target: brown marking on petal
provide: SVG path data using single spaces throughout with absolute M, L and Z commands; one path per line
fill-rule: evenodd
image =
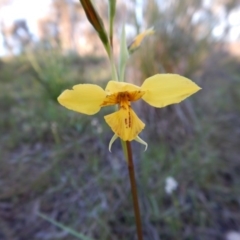
M 125 118 L 125 123 L 127 129 L 128 127 L 128 123 L 127 118 Z
M 129 122 L 128 120 L 129 125 L 128 123 L 129 128 L 131 128 L 131 120 L 130 111 L 128 112 L 128 116 L 129 120 L 128 118 Z
M 146 92 L 139 90 L 137 91 L 132 91 L 128 93 L 129 95 L 129 101 L 136 101 L 140 99 L 144 94 Z
M 130 101 L 130 95 L 131 94 L 127 93 L 127 100 Z

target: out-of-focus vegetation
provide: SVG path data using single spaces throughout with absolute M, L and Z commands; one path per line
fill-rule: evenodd
M 201 1 L 173 1 L 168 5 L 161 5 L 159 1 L 146 1 L 144 16 L 146 25 L 155 25 L 156 35 L 146 40 L 143 45 L 130 59 L 126 79 L 140 85 L 145 78 L 158 72 L 175 72 L 190 78 L 202 87 L 201 91 L 183 103 L 162 109 L 151 108 L 142 102 L 136 103 L 133 107 L 146 125 L 141 137 L 148 142 L 149 148 L 145 153 L 139 143 L 133 143 L 134 156 L 145 240 L 171 239 L 202 240 L 224 239 L 228 231 L 240 231 L 240 204 L 239 200 L 240 188 L 240 151 L 239 147 L 240 131 L 240 58 L 234 57 L 227 51 L 227 43 L 213 38 L 212 31 L 217 21 L 214 16 L 214 8 L 204 8 Z M 0 240 L 59 239 L 68 240 L 75 238 L 39 217 L 36 213 L 40 212 L 61 223 L 97 240 L 130 240 L 134 239 L 135 227 L 127 168 L 119 143 L 113 144 L 112 153 L 108 153 L 108 145 L 112 133 L 102 117 L 112 110 L 105 108 L 93 116 L 87 116 L 66 110 L 55 101 L 59 93 L 64 89 L 83 82 L 97 83 L 104 87 L 110 76 L 110 67 L 105 57 L 85 56 L 72 52 L 68 54 L 57 47 L 43 47 L 39 45 L 32 50 L 24 48 L 21 55 L 0 60 L 0 212 Z M 165 179 L 170 175 L 178 181 L 178 189 L 169 196 L 165 191 Z M 213 1 L 213 5 L 219 3 L 229 12 L 237 7 L 237 3 Z M 207 14 L 195 24 L 192 21 L 194 14 L 205 10 Z M 129 22 L 136 20 L 129 10 Z M 116 21 L 121 20 L 121 12 L 119 8 Z M 61 47 L 61 38 L 57 38 L 56 45 Z M 121 1 L 117 7 L 125 6 Z

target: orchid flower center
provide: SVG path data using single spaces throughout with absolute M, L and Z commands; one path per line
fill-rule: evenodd
M 130 94 L 127 92 L 120 92 L 119 94 L 118 92 L 117 101 L 118 105 L 119 103 L 120 108 L 128 109 L 126 108 L 130 107 Z

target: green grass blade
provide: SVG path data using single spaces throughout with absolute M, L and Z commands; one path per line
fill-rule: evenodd
M 109 33 L 110 43 L 113 48 L 113 31 L 114 19 L 116 11 L 116 0 L 109 0 Z
M 72 229 L 68 227 L 67 227 L 60 223 L 55 221 L 55 220 L 52 219 L 41 213 L 38 213 L 39 216 L 45 220 L 46 220 L 56 226 L 67 232 L 72 235 L 78 238 L 78 239 L 85 240 L 95 240 L 93 239 L 88 237 L 80 233 L 79 233 Z
M 126 25 L 123 25 L 122 30 L 121 37 L 120 50 L 120 54 L 119 69 L 120 77 L 120 81 L 124 81 L 124 77 L 126 64 L 129 57 L 129 54 L 126 41 L 125 26 Z

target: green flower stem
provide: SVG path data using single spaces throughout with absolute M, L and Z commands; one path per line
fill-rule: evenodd
M 113 79 L 112 80 L 118 81 L 118 76 L 115 65 L 113 60 L 113 56 L 110 57 L 111 70 L 111 74 Z
M 108 6 L 109 14 L 109 34 L 110 44 L 113 49 L 113 31 L 114 21 L 116 10 L 116 0 L 109 0 L 109 8 Z
M 142 228 L 140 212 L 138 200 L 137 190 L 135 178 L 134 167 L 132 155 L 131 144 L 129 141 L 123 141 L 121 138 L 121 143 L 123 151 L 124 154 L 127 161 L 131 186 L 131 190 L 132 194 L 133 202 L 135 216 L 136 226 L 137 230 L 138 240 L 143 240 Z M 114 62 L 113 55 L 113 46 L 111 46 L 111 50 L 109 55 L 109 59 L 111 66 L 111 72 L 113 80 L 118 81 L 119 81 L 118 75 L 116 69 Z M 124 77 L 125 66 L 121 75 L 123 75 Z
M 115 66 L 113 52 L 112 46 L 109 51 L 109 53 L 108 57 L 110 62 L 111 68 L 111 72 L 112 80 L 119 81 L 118 74 Z
M 131 189 L 133 201 L 134 210 L 135 216 L 136 226 L 137 230 L 138 240 L 143 240 L 142 228 L 140 212 L 138 200 L 137 189 L 136 185 L 134 169 L 134 165 L 132 155 L 131 143 L 128 141 L 126 141 L 128 166 L 130 182 L 131 184 Z

